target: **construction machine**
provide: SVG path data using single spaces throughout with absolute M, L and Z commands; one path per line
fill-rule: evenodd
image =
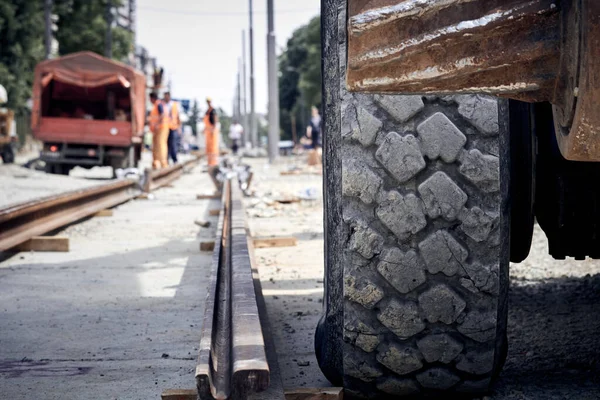
M 321 369 L 334 384 L 343 385 L 348 398 L 479 395 L 487 392 L 501 371 L 507 352 L 508 262 L 522 262 L 529 254 L 535 219 L 547 236 L 550 253 L 555 259 L 600 257 L 600 103 L 600 8 L 598 0 L 323 0 L 322 7 L 323 46 L 326 264 L 324 313 L 316 333 L 316 351 Z
M 33 105 L 31 123 L 34 137 L 44 143 L 40 156 L 41 160 L 45 162 L 47 172 L 68 175 L 70 170 L 76 166 L 91 168 L 95 166 L 111 166 L 114 171 L 120 168 L 136 167 L 141 157 L 142 139 L 144 129 L 146 112 L 146 78 L 141 72 L 130 66 L 103 57 L 91 52 L 78 52 L 61 57 L 40 62 L 35 68 L 33 88 Z

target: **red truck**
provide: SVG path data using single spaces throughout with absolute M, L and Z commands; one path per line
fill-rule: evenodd
M 45 162 L 47 172 L 66 175 L 75 166 L 90 168 L 96 166 L 110 166 L 114 169 L 120 168 L 135 167 L 141 156 L 142 141 L 146 110 L 146 77 L 133 67 L 100 56 L 91 52 L 79 52 L 55 59 L 43 61 L 36 66 L 33 90 L 33 106 L 31 123 L 34 137 L 43 142 L 41 160 Z

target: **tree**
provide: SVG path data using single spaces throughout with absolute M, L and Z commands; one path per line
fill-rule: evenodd
M 59 44 L 59 54 L 64 55 L 81 51 L 90 51 L 103 55 L 105 51 L 105 38 L 107 29 L 106 12 L 108 0 L 54 0 L 53 12 L 58 16 L 57 29 L 55 36 Z M 112 55 L 115 60 L 125 60 L 132 50 L 133 40 L 131 33 L 124 29 L 116 26 L 112 28 Z M 122 6 L 122 0 L 111 0 L 114 7 Z
M 231 125 L 232 121 L 232 120 L 231 116 L 227 115 L 225 111 L 221 108 L 219 107 L 217 110 L 217 114 L 219 119 L 220 125 L 220 129 L 221 133 L 228 142 L 229 138 L 229 129 Z
M 287 43 L 286 48 L 279 58 L 280 115 L 281 127 L 284 133 L 283 138 L 292 139 L 291 125 L 295 120 L 295 128 L 299 136 L 303 135 L 307 122 L 310 117 L 310 106 L 320 107 L 321 103 L 321 42 L 320 19 L 317 15 L 308 24 L 297 29 Z
M 44 31 L 43 2 L 27 0 L 0 0 L 0 82 L 7 90 L 9 99 L 7 107 L 14 109 L 18 113 L 25 111 L 26 102 L 30 98 L 33 81 L 33 73 L 35 66 L 44 56 L 43 35 Z

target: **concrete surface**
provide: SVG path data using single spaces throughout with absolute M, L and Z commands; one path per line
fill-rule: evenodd
M 211 254 L 199 252 L 198 242 L 214 237 L 217 217 L 209 217 L 207 210 L 219 206 L 215 200 L 196 200 L 196 194 L 212 190 L 210 180 L 199 167 L 175 182 L 174 187 L 157 190 L 154 200 L 136 200 L 117 207 L 112 217 L 97 217 L 69 227 L 59 234 L 70 237 L 72 250 L 68 253 L 19 253 L 0 257 L 0 309 L 0 399 L 158 399 L 163 388 L 194 388 L 194 374 Z M 201 228 L 193 223 L 199 217 L 213 222 L 210 228 Z
M 46 174 L 45 172 L 27 169 L 22 167 L 17 164 L 0 164 L 0 209 L 8 205 L 22 202 L 67 191 L 79 189 L 104 183 L 97 180 L 75 179 L 67 176 Z

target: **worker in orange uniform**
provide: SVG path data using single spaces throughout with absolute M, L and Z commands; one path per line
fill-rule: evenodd
M 209 167 L 218 165 L 219 147 L 219 134 L 217 125 L 218 121 L 218 116 L 215 109 L 212 106 L 212 100 L 208 97 L 206 100 L 208 107 L 203 120 L 204 124 L 204 131 L 206 147 L 206 153 Z
M 179 110 L 179 106 L 177 102 L 171 100 L 170 92 L 164 92 L 163 101 L 164 112 L 168 115 L 169 121 L 169 131 L 167 145 L 168 143 L 168 158 L 172 159 L 174 163 L 178 162 L 177 156 L 179 143 L 180 131 L 181 124 Z
M 157 94 L 153 92 L 150 95 L 150 100 L 153 106 L 150 114 L 149 123 L 150 129 L 153 135 L 153 169 L 158 169 L 168 166 L 167 155 L 167 143 L 169 131 L 169 123 L 167 114 L 164 111 L 164 107 L 162 103 L 158 98 Z

